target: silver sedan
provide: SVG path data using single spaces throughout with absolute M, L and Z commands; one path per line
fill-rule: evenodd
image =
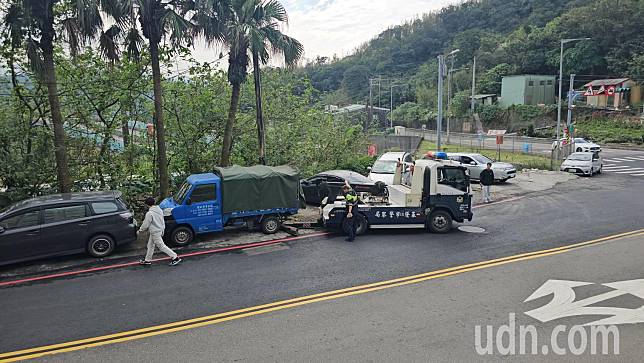
M 515 178 L 517 170 L 512 164 L 501 162 L 496 162 L 481 154 L 473 153 L 447 153 L 449 159 L 460 163 L 469 170 L 470 176 L 471 179 L 478 180 L 482 171 L 487 167 L 487 163 L 492 163 L 492 170 L 494 174 L 495 181 L 503 183 L 510 179 Z

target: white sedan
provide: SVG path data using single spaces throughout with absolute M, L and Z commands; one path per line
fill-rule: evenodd
M 586 140 L 582 138 L 574 138 L 574 150 L 577 152 L 597 152 L 601 151 L 601 146 L 592 142 Z M 563 137 L 560 141 L 561 145 L 565 147 L 567 144 L 568 140 Z M 552 150 L 555 150 L 557 147 L 557 142 L 555 141 L 552 145 Z
M 593 176 L 596 174 L 601 174 L 603 167 L 603 161 L 599 153 L 583 152 L 577 152 L 570 155 L 561 165 L 560 170 L 563 171 L 573 173 L 580 175 Z

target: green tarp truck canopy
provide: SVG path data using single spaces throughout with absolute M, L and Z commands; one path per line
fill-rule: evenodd
M 215 172 L 222 178 L 223 213 L 271 209 L 278 208 L 300 208 L 300 193 L 299 171 L 293 167 L 287 166 L 270 167 L 261 165 L 247 167 L 235 166 L 224 168 L 216 168 Z

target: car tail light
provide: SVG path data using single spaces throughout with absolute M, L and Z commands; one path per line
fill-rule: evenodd
M 119 216 L 124 219 L 128 221 L 128 223 L 132 224 L 134 220 L 133 215 L 133 213 L 128 211 L 129 212 L 120 213 Z

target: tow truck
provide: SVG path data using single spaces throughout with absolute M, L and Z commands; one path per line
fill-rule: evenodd
M 417 160 L 414 165 L 410 186 L 403 184 L 402 179 L 404 164 L 397 165 L 393 184 L 387 186 L 387 192 L 380 195 L 369 193 L 359 193 L 359 203 L 354 212 L 357 235 L 365 234 L 370 229 L 404 228 L 422 228 L 434 233 L 446 233 L 451 230 L 453 221 L 462 223 L 466 220 L 471 221 L 473 217 L 472 208 L 472 197 L 470 187 L 470 180 L 467 170 L 460 163 L 440 158 L 447 156 L 443 153 L 437 153 L 435 160 Z M 346 221 L 346 206 L 343 196 L 329 195 L 321 204 L 321 219 L 324 226 L 330 229 L 343 230 L 346 234 L 349 228 Z

